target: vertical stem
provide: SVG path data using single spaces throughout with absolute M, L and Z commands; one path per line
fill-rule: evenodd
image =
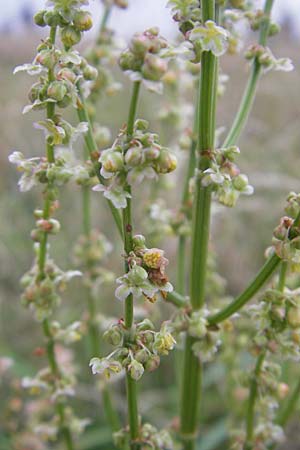
M 126 373 L 126 385 L 127 395 L 128 411 L 130 435 L 131 442 L 129 447 L 133 450 L 137 449 L 136 439 L 137 441 L 139 434 L 138 401 L 137 403 L 137 385 L 136 381 L 132 379 L 129 373 Z M 127 207 L 123 209 L 123 226 L 124 246 L 125 254 L 128 255 L 132 250 L 132 226 L 131 203 L 131 199 L 127 198 Z M 133 89 L 131 99 L 127 124 L 127 137 L 129 141 L 132 136 L 133 132 L 140 86 L 140 82 L 135 82 L 133 85 Z M 130 340 L 134 322 L 133 295 L 129 295 L 125 301 L 125 326 L 128 331 L 127 339 Z M 127 260 L 125 263 L 125 270 L 127 273 L 129 269 Z M 127 190 L 130 194 L 131 192 L 130 186 L 127 186 Z
M 194 200 L 192 226 L 192 249 L 190 267 L 190 298 L 193 310 L 198 310 L 203 306 L 205 298 L 205 288 L 210 221 L 211 189 L 202 187 L 199 176 L 196 181 Z M 218 68 L 217 59 L 211 52 L 202 52 L 201 67 L 198 119 L 198 149 L 200 156 L 198 167 L 199 172 L 208 168 L 210 164 L 209 152 L 214 149 L 217 72 Z M 200 360 L 194 355 L 192 347 L 196 339 L 187 335 L 185 347 L 184 368 L 181 404 L 181 434 L 184 441 L 184 450 L 191 450 L 195 449 L 195 442 L 197 434 L 202 372 L 202 366 Z M 215 0 L 202 0 L 202 21 L 215 20 Z
M 258 384 L 258 379 L 265 359 L 266 353 L 266 349 L 260 353 L 257 359 L 255 369 L 252 378 L 250 386 L 249 398 L 248 402 L 246 418 L 246 440 L 244 450 L 252 450 L 253 446 L 254 428 L 255 408 L 255 404 L 257 396 Z

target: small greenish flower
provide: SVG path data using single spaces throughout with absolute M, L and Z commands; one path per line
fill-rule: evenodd
M 137 381 L 141 378 L 144 372 L 144 368 L 142 364 L 136 360 L 134 359 L 132 359 L 131 363 L 128 365 L 127 370 L 129 371 L 131 378 Z
M 125 300 L 131 293 L 136 300 L 142 297 L 143 295 L 150 298 L 154 297 L 158 290 L 156 286 L 152 285 L 148 279 L 148 275 L 147 271 L 140 266 L 136 265 L 126 274 L 116 280 L 120 286 L 116 289 L 115 293 L 116 297 L 120 300 Z
M 121 372 L 122 368 L 122 366 L 118 361 L 110 360 L 107 358 L 101 358 L 94 357 L 96 358 L 92 358 L 89 364 L 91 368 L 93 374 L 103 374 L 107 380 L 108 379 L 110 378 L 112 374 L 117 374 Z
M 121 209 L 126 208 L 127 204 L 127 198 L 131 198 L 131 194 L 130 194 L 121 186 L 114 185 L 106 186 L 105 186 L 101 184 L 98 184 L 93 187 L 93 191 L 102 192 L 104 193 L 104 197 L 111 201 L 113 204 L 117 209 Z
M 201 45 L 202 51 L 211 51 L 214 55 L 219 57 L 225 53 L 228 47 L 228 43 L 229 35 L 228 31 L 221 27 L 217 25 L 214 21 L 209 20 L 206 21 L 204 26 L 201 26 L 193 29 L 190 34 L 190 40 L 195 41 L 199 41 Z
M 173 350 L 176 343 L 175 339 L 165 326 L 162 326 L 162 328 L 160 332 L 155 335 L 155 338 L 153 346 L 154 351 L 159 355 L 168 355 L 169 351 Z

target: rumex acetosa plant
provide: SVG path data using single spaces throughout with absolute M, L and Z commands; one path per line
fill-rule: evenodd
M 300 207 L 299 195 L 292 193 L 288 197 L 286 213 L 275 230 L 265 264 L 243 292 L 234 300 L 226 298 L 224 281 L 216 271 L 216 258 L 210 238 L 211 206 L 214 201 L 233 208 L 241 194 L 253 194 L 253 188 L 235 162 L 240 152 L 237 143 L 251 110 L 260 75 L 271 70 L 289 71 L 294 67 L 289 59 L 275 57 L 267 44 L 268 38 L 280 30 L 270 19 L 274 0 L 266 0 L 263 10 L 256 8 L 255 2 L 243 0 L 169 0 L 168 5 L 180 35 L 177 42 L 171 45 L 155 27 L 134 34 L 127 48 L 121 51 L 115 32 L 107 26 L 113 8 L 128 8 L 126 0 L 103 1 L 104 11 L 96 41 L 84 57 L 74 48 L 80 41 L 83 33 L 92 27 L 92 18 L 81 0 L 52 0 L 46 8 L 35 15 L 35 24 L 49 29 L 49 36 L 43 40 L 32 63 L 17 67 L 14 72 L 25 71 L 38 77 L 29 92 L 30 103 L 23 111 L 41 110 L 45 116 L 34 125 L 45 132 L 45 155 L 28 159 L 21 152 L 13 152 L 9 159 L 22 173 L 19 183 L 20 191 L 27 191 L 38 184 L 42 187 L 43 207 L 35 210 L 36 224 L 31 234 L 34 243 L 35 259 L 32 267 L 22 278 L 22 303 L 32 310 L 45 335 L 48 366 L 34 377 L 23 379 L 23 386 L 34 392 L 45 392 L 53 408 L 52 418 L 48 412 L 33 429 L 45 439 L 61 439 L 68 450 L 79 448 L 74 442 L 74 433 L 83 432 L 89 420 L 76 418 L 69 404 L 69 397 L 74 395 L 75 379 L 73 373 L 66 373 L 58 360 L 57 341 L 66 344 L 77 341 L 86 330 L 90 340 L 89 354 L 91 370 L 101 378 L 102 399 L 107 419 L 113 432 L 114 445 L 121 449 L 195 449 L 198 439 L 202 392 L 201 383 L 204 366 L 219 356 L 227 370 L 228 396 L 242 401 L 244 422 L 232 414 L 231 449 L 250 450 L 274 449 L 283 438 L 283 428 L 293 411 L 300 388 L 299 382 L 282 407 L 282 401 L 288 394 L 288 385 L 281 381 L 280 359 L 299 359 L 300 297 L 289 276 L 297 272 L 299 265 Z M 160 429 L 144 420 L 140 413 L 137 385 L 145 372 L 151 372 L 159 368 L 161 358 L 178 346 L 184 349 L 183 362 L 179 356 L 180 401 L 179 420 L 169 427 Z M 101 192 L 106 200 L 123 245 L 124 273 L 116 278 L 115 297 L 125 305 L 119 317 L 110 321 L 101 337 L 101 324 L 106 322 L 98 305 L 99 287 L 115 278 L 104 266 L 105 258 L 114 249 L 102 231 L 92 229 L 91 191 Z M 220 67 L 221 56 L 238 52 L 242 47 L 241 23 L 259 33 L 258 43 L 252 44 L 244 55 L 251 65 L 250 76 L 235 119 L 223 143 L 216 122 L 217 101 L 224 91 L 227 80 Z M 62 271 L 54 262 L 50 247 L 50 237 L 59 233 L 60 225 L 54 216 L 59 204 L 60 189 L 67 183 L 80 184 L 82 191 L 82 233 L 73 250 L 75 264 L 80 270 Z M 117 93 L 121 87 L 114 77 L 116 61 L 132 83 L 127 119 L 111 142 L 109 130 L 97 121 L 97 104 L 103 96 Z M 65 327 L 52 318 L 60 302 L 60 291 L 73 276 L 81 277 L 87 312 L 85 323 L 76 322 Z M 173 130 L 170 149 L 147 121 L 137 115 L 139 98 L 144 89 L 164 95 L 168 104 L 160 112 L 160 120 Z M 177 168 L 176 141 L 189 153 L 179 208 L 168 209 L 161 195 L 164 190 L 163 179 Z M 145 210 L 148 218 L 143 235 L 134 222 L 137 190 L 146 183 L 156 183 L 156 189 L 151 190 L 151 203 Z M 151 239 L 160 240 L 170 235 L 178 238 L 177 275 L 167 274 L 168 261 L 163 250 L 152 246 Z M 112 397 L 110 381 L 123 376 L 126 384 L 127 412 L 123 428 L 120 424 L 120 410 Z M 168 319 L 157 325 L 153 313 L 163 302 L 171 304 L 176 308 Z M 256 359 L 254 369 L 242 374 L 240 357 L 249 351 Z M 70 106 L 77 110 L 78 124 L 70 124 L 60 111 Z M 74 155 L 73 144 L 81 134 L 85 144 L 81 158 Z M 242 309 L 270 279 L 271 285 L 254 304 Z M 106 342 L 114 348 L 106 357 L 102 352 Z

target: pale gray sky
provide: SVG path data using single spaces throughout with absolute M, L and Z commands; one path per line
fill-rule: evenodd
M 112 25 L 121 27 L 121 35 L 126 36 L 130 35 L 136 30 L 142 30 L 150 26 L 155 25 L 159 26 L 162 32 L 167 34 L 174 26 L 171 19 L 170 14 L 166 7 L 167 0 L 130 0 L 131 7 L 125 11 L 115 10 L 112 17 Z M 0 0 L 1 9 L 2 13 L 0 19 L 0 24 L 11 22 L 18 22 L 18 16 L 23 7 L 27 5 L 31 6 L 34 11 L 39 9 L 45 3 L 44 0 Z M 275 0 L 274 11 L 274 18 L 279 19 L 282 17 L 289 17 L 294 30 L 300 39 L 300 0 Z M 101 12 L 101 7 L 98 0 L 91 0 L 90 3 L 92 9 L 98 17 Z M 257 0 L 260 4 L 263 0 Z

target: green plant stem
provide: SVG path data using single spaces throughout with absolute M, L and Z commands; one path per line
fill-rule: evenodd
M 217 313 L 207 318 L 208 321 L 211 325 L 219 323 L 225 320 L 241 309 L 259 290 L 263 285 L 270 277 L 278 266 L 281 260 L 275 253 L 268 259 L 256 276 L 244 291 L 234 300 L 227 306 L 223 309 Z
M 201 187 L 201 180 L 197 177 L 195 190 L 192 225 L 192 247 L 190 267 L 190 299 L 193 310 L 198 310 L 203 306 L 205 295 L 205 288 L 210 220 L 211 189 Z M 198 125 L 198 144 L 197 148 L 200 154 L 198 169 L 202 171 L 209 167 L 210 163 L 207 153 L 214 149 L 215 121 L 217 78 L 217 58 L 210 52 L 203 52 L 201 59 L 201 72 L 198 98 L 199 102 Z M 184 364 L 180 418 L 180 430 L 185 450 L 194 450 L 197 434 L 202 372 L 202 364 L 194 354 L 192 349 L 195 339 L 187 335 L 185 347 Z M 215 20 L 215 0 L 202 0 L 202 21 Z
M 52 375 L 56 378 L 60 376 L 59 368 L 56 360 L 55 349 L 55 343 L 52 336 L 48 319 L 44 319 L 42 326 L 44 335 L 47 341 L 46 350 L 47 348 L 47 358 Z M 67 450 L 73 450 L 73 443 L 71 433 L 69 428 L 65 423 L 65 406 L 63 402 L 58 401 L 55 406 L 59 420 L 59 428 Z M 48 233 L 44 232 L 40 244 L 38 263 L 39 270 L 38 279 L 42 280 L 45 276 L 45 267 L 47 259 L 47 255 Z M 51 200 L 46 188 L 43 212 L 43 219 L 47 220 L 50 216 L 51 206 Z M 48 142 L 46 144 L 46 154 L 48 163 L 54 163 L 55 161 L 54 145 Z M 47 119 L 54 120 L 55 111 L 55 107 L 54 103 L 48 103 L 47 108 Z M 50 41 L 54 46 L 56 35 L 56 27 L 51 27 L 50 32 Z M 53 70 L 49 68 L 48 77 L 49 82 L 53 81 L 54 77 Z M 48 184 L 47 189 L 51 188 L 51 184 Z
M 105 29 L 110 15 L 112 10 L 112 6 L 108 4 L 109 5 L 105 6 L 101 21 L 100 26 L 100 33 L 102 33 Z
M 131 450 L 137 450 L 138 446 L 137 442 L 139 435 L 138 401 L 137 398 L 137 382 L 131 378 L 130 374 L 126 372 L 126 385 L 129 423 L 130 441 L 130 446 Z M 123 225 L 124 247 L 125 254 L 128 255 L 132 250 L 132 227 L 131 198 L 127 198 L 127 207 L 123 209 Z M 133 87 L 127 123 L 127 136 L 128 142 L 131 138 L 133 133 L 140 87 L 140 82 L 134 82 Z M 132 331 L 134 323 L 134 308 L 132 295 L 129 295 L 125 301 L 125 326 L 127 330 L 127 340 L 130 341 L 132 335 Z M 129 268 L 127 260 L 125 260 L 125 271 L 128 272 Z M 127 186 L 128 193 L 131 193 L 130 186 Z
M 243 130 L 249 116 L 255 97 L 257 85 L 261 72 L 261 66 L 257 58 L 254 58 L 250 76 L 237 113 L 231 128 L 222 146 L 227 147 L 236 143 Z M 274 0 L 265 0 L 264 12 L 265 18 L 260 28 L 259 45 L 265 46 L 267 40 L 269 28 L 271 11 L 273 6 Z
M 199 102 L 197 101 L 195 108 L 195 113 L 193 133 L 192 139 L 190 147 L 188 165 L 185 178 L 183 193 L 181 203 L 181 207 L 182 213 L 188 217 L 190 217 L 190 209 L 188 204 L 190 196 L 189 193 L 189 187 L 190 181 L 194 174 L 196 166 L 196 151 L 197 141 L 195 138 L 197 131 L 198 119 L 198 106 Z M 180 235 L 178 239 L 177 272 L 177 289 L 180 294 L 184 295 L 186 292 L 186 263 L 186 251 L 187 235 Z
M 103 183 L 103 180 L 100 174 L 100 166 L 97 160 L 98 158 L 98 148 L 93 135 L 91 122 L 86 106 L 85 101 L 81 93 L 80 87 L 78 84 L 78 88 L 81 101 L 81 105 L 78 105 L 77 112 L 79 120 L 88 123 L 88 130 L 84 137 L 85 143 L 89 153 L 96 175 L 101 183 Z M 118 209 L 115 208 L 111 201 L 107 200 L 108 205 L 112 214 L 119 233 L 122 238 L 122 221 Z
M 253 446 L 254 428 L 255 408 L 255 404 L 257 396 L 258 384 L 258 379 L 265 359 L 266 353 L 266 349 L 259 354 L 257 360 L 254 371 L 250 385 L 250 389 L 247 409 L 246 418 L 246 441 L 244 446 L 244 450 L 252 450 Z
M 167 298 L 166 296 L 165 301 L 172 304 L 176 307 L 181 308 L 187 307 L 189 304 L 188 299 L 176 291 L 172 291 L 167 293 Z

